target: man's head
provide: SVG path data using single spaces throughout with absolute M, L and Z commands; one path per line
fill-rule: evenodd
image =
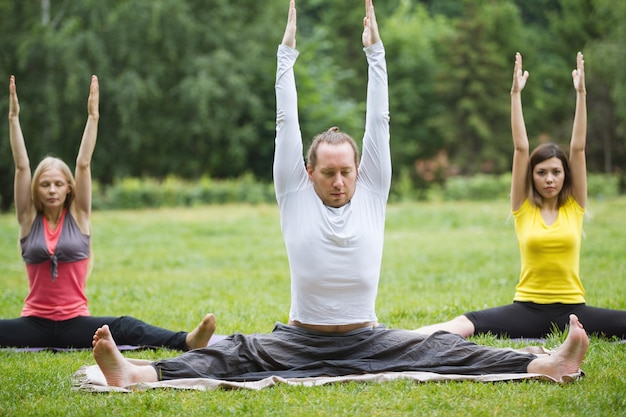
M 336 127 L 332 127 L 314 138 L 307 154 L 307 172 L 316 192 L 325 205 L 332 207 L 341 207 L 350 201 L 355 192 L 359 158 L 357 145 L 350 136 L 342 132 Z

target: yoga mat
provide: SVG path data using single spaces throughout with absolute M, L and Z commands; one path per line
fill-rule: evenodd
M 258 390 L 281 384 L 305 386 L 316 386 L 353 381 L 367 383 L 377 383 L 405 379 L 420 382 L 463 381 L 486 382 L 538 380 L 554 383 L 563 384 L 574 382 L 584 376 L 584 371 L 565 376 L 561 382 L 547 375 L 528 373 L 512 373 L 481 375 L 440 374 L 436 373 L 408 371 L 404 372 L 388 372 L 372 374 L 350 375 L 331 377 L 287 378 L 273 376 L 257 381 L 243 381 L 239 382 L 202 378 L 179 379 L 148 383 L 138 383 L 123 387 L 108 386 L 105 378 L 100 369 L 97 365 L 81 366 L 73 376 L 73 390 L 89 392 L 128 392 L 167 388 L 168 389 L 199 390 L 206 391 L 218 389 L 247 389 Z M 551 352 L 542 347 L 530 347 L 516 350 L 524 352 L 529 352 L 539 355 L 545 355 Z M 139 359 L 128 359 L 131 363 L 142 366 L 150 366 L 151 361 Z

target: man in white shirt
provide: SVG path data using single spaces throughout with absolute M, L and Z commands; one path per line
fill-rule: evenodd
M 382 258 L 386 204 L 391 182 L 391 161 L 389 145 L 389 116 L 387 75 L 384 48 L 379 36 L 373 10 L 368 18 L 374 22 L 366 24 L 363 34 L 364 51 L 368 62 L 367 108 L 362 157 L 359 162 L 358 147 L 350 136 L 333 127 L 315 137 L 308 152 L 306 168 L 302 161 L 303 149 L 301 133 L 299 128 L 297 95 L 293 67 L 298 56 L 295 46 L 295 5 L 289 12 L 292 20 L 278 49 L 276 88 L 277 111 L 276 130 L 276 145 L 273 170 L 276 195 L 280 210 L 281 224 L 289 259 L 291 278 L 291 296 L 290 323 L 320 331 L 347 331 L 359 327 L 374 326 L 377 321 L 375 305 Z
M 248 335 L 235 334 L 209 347 L 193 350 L 178 357 L 154 362 L 149 366 L 137 366 L 126 360 L 117 349 L 107 325 L 94 334 L 94 356 L 110 385 L 125 386 L 133 383 L 197 377 L 231 380 L 258 380 L 268 376 L 295 377 L 333 376 L 391 371 L 420 371 L 477 375 L 493 373 L 542 373 L 561 381 L 562 376 L 578 372 L 588 346 L 588 338 L 577 318 L 572 314 L 568 338 L 555 353 L 547 357 L 476 345 L 455 334 L 442 332 L 426 335 L 406 330 L 389 329 L 378 323 L 375 306 L 383 250 L 385 210 L 391 179 L 388 96 L 385 51 L 379 35 L 372 0 L 365 0 L 366 14 L 362 39 L 368 66 L 367 114 L 362 157 L 359 162 L 357 146 L 350 137 L 335 127 L 315 137 L 307 156 L 306 167 L 302 160 L 302 142 L 297 113 L 297 96 L 293 69 L 298 53 L 295 49 L 296 19 L 295 0 L 291 0 L 288 21 L 282 43 L 278 49 L 276 83 L 277 114 L 274 180 L 282 227 L 290 264 L 292 300 L 288 324 L 277 323 L 272 333 Z

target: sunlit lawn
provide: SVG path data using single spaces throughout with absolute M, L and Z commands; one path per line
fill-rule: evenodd
M 236 205 L 139 211 L 100 211 L 93 214 L 95 265 L 87 286 L 92 315 L 131 315 L 160 326 L 175 329 L 192 329 L 206 312 L 216 313 L 219 332 L 269 332 L 276 321 L 286 321 L 289 307 L 289 281 L 287 261 L 275 205 L 253 206 Z M 565 386 L 540 382 L 504 383 L 437 383 L 419 384 L 403 381 L 380 384 L 349 384 L 310 388 L 280 386 L 260 391 L 232 391 L 194 392 L 161 390 L 120 394 L 95 394 L 73 391 L 71 377 L 81 365 L 94 363 L 89 350 L 69 353 L 30 353 L 0 352 L 0 416 L 35 415 L 328 415 L 426 415 L 430 416 L 471 415 L 625 415 L 626 404 L 626 345 L 593 338 L 583 369 L 587 377 Z M 465 311 L 510 303 L 519 269 L 518 251 L 507 201 L 483 203 L 405 203 L 388 207 L 386 242 L 377 308 L 380 321 L 393 328 L 412 328 L 450 318 Z M 615 200 L 589 202 L 593 218 L 586 222 L 581 269 L 589 304 L 626 310 L 626 198 Z M 27 281 L 17 246 L 17 226 L 13 214 L 0 215 L 0 318 L 18 317 L 27 289 Z M 130 357 L 152 359 L 174 355 L 178 352 L 146 350 L 126 354 Z M 511 341 L 482 337 L 473 340 L 495 346 L 522 346 Z M 556 335 L 545 344 L 553 348 L 563 335 Z

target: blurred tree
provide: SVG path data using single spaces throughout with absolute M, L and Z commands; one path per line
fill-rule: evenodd
M 82 42 L 84 27 L 79 16 L 63 18 L 68 2 L 63 2 L 57 14 L 34 2 L 1 2 L 2 30 L 7 32 L 6 36 L 2 36 L 0 73 L 7 82 L 10 74 L 15 74 L 20 105 L 20 119 L 32 168 L 47 154 L 61 157 L 73 166 L 87 115 L 87 100 L 90 78 L 90 71 L 77 46 Z M 2 172 L 9 172 L 10 186 L 2 180 L 3 209 L 12 199 L 13 164 L 7 135 L 2 144 L 2 168 Z M 1 107 L 5 115 L 8 111 L 8 100 L 3 100 Z M 4 131 L 8 133 L 8 127 L 3 125 Z
M 265 121 L 273 118 L 274 108 L 266 104 L 273 98 L 273 72 L 275 47 L 280 36 L 271 19 L 278 11 L 268 5 L 250 1 L 247 7 L 224 0 L 213 0 L 209 6 L 204 2 L 161 0 L 123 2 L 109 17 L 110 22 L 104 34 L 110 49 L 108 54 L 114 69 L 112 82 L 117 86 L 111 99 L 119 123 L 115 126 L 118 145 L 110 149 L 122 148 L 127 152 L 117 175 L 142 175 L 163 176 L 171 172 L 186 177 L 205 175 L 228 178 L 265 165 L 270 173 L 273 131 Z M 259 160 L 260 155 L 264 157 L 262 164 Z M 121 161 L 114 159 L 115 166 Z
M 594 9 L 588 19 L 595 25 L 598 36 L 586 43 L 585 50 L 589 115 L 590 121 L 588 131 L 588 152 L 590 169 L 608 173 L 623 173 L 626 169 L 626 70 L 626 51 L 625 47 L 626 31 L 626 3 L 607 0 L 593 0 Z
M 126 176 L 234 177 L 247 173 L 269 181 L 274 147 L 275 98 L 274 93 L 275 51 L 283 33 L 288 6 L 287 0 L 92 0 L 22 1 L 0 0 L 0 77 L 7 85 L 10 74 L 16 75 L 21 108 L 21 121 L 32 166 L 49 152 L 73 164 L 85 122 L 89 77 L 95 73 L 100 77 L 101 97 L 99 141 L 93 160 L 93 177 L 105 184 Z M 587 64 L 589 116 L 588 162 L 591 171 L 621 172 L 626 165 L 626 79 L 623 40 L 626 35 L 626 3 L 607 0 L 465 0 L 436 1 L 376 0 L 377 17 L 388 55 L 394 175 L 410 173 L 414 181 L 433 181 L 433 165 L 447 169 L 438 174 L 508 171 L 510 162 L 509 89 L 515 51 L 520 51 L 531 77 L 522 99 L 532 144 L 544 139 L 568 143 L 574 104 L 570 75 L 576 51 L 583 50 Z M 363 3 L 331 0 L 298 1 L 298 49 L 302 52 L 296 70 L 302 131 L 305 141 L 334 124 L 360 141 L 363 131 L 367 70 L 361 47 Z M 12 203 L 13 169 L 5 117 L 0 124 L 6 139 L 0 142 L 0 208 L 7 210 Z M 8 113 L 6 89 L 0 112 Z
M 438 115 L 445 113 L 445 105 L 438 96 L 436 76 L 443 72 L 442 63 L 437 54 L 441 41 L 454 33 L 449 20 L 442 16 L 431 18 L 425 7 L 404 0 L 401 6 L 386 20 L 384 30 L 390 82 L 390 99 L 392 142 L 392 156 L 394 163 L 394 174 L 396 178 L 400 175 L 408 174 L 416 185 L 435 180 L 442 180 L 445 168 L 445 161 L 430 167 L 424 173 L 419 166 L 417 172 L 414 168 L 417 161 L 435 160 L 445 146 L 442 141 L 442 137 L 433 124 Z
M 361 33 L 363 28 L 362 21 L 364 9 L 348 2 L 335 2 L 331 8 L 329 0 L 315 0 L 308 2 L 298 2 L 298 24 L 297 47 L 301 54 L 295 68 L 299 99 L 300 120 L 305 146 L 305 151 L 313 136 L 335 125 L 360 142 L 364 126 L 365 97 L 367 74 L 367 65 L 362 49 Z
M 512 2 L 504 0 L 496 2 L 484 0 L 478 1 L 464 0 L 464 17 L 454 21 L 454 31 L 442 41 L 438 49 L 442 62 L 436 85 L 442 111 L 433 118 L 432 123 L 441 141 L 441 147 L 448 149 L 452 162 L 462 174 L 472 174 L 480 172 L 491 173 L 501 173 L 510 169 L 510 106 L 509 94 L 512 69 L 511 64 L 522 30 L 519 12 Z
M 542 140 L 551 140 L 566 146 L 569 142 L 575 105 L 575 94 L 572 87 L 571 70 L 575 68 L 575 57 L 578 50 L 585 54 L 588 110 L 588 130 L 587 153 L 588 169 L 593 172 L 623 172 L 626 153 L 624 135 L 626 115 L 626 73 L 622 69 L 626 63 L 623 40 L 626 35 L 626 3 L 603 0 L 553 0 L 545 13 L 545 25 L 538 27 L 534 26 L 528 50 L 535 56 L 529 56 L 528 68 L 531 73 L 530 92 L 528 99 L 529 131 L 532 142 L 536 144 Z

